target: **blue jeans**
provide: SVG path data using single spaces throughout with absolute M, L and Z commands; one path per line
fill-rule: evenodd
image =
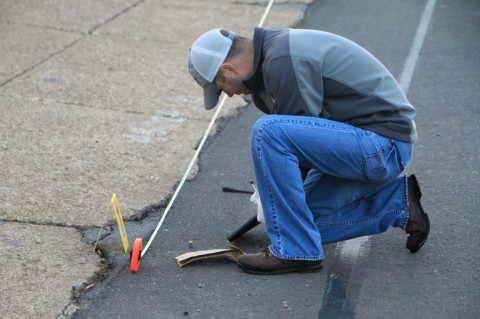
M 265 215 L 265 224 L 271 243 L 269 247 L 272 255 L 281 259 L 300 260 L 320 260 L 324 258 L 322 244 L 333 243 L 357 237 L 381 233 L 391 226 L 405 229 L 408 218 L 408 206 L 406 176 L 402 173 L 410 161 L 414 145 L 386 138 L 375 133 L 343 123 L 312 117 L 270 115 L 259 118 L 252 130 L 251 149 L 258 190 Z M 310 168 L 307 178 L 303 182 L 299 166 Z

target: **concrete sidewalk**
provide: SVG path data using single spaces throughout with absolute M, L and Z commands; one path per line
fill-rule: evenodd
M 108 267 L 108 262 L 94 252 L 92 245 L 82 242 L 82 232 L 88 230 L 98 232 L 107 213 L 109 224 L 114 222 L 110 206 L 111 193 L 117 193 L 125 219 L 141 219 L 147 214 L 146 207 L 164 204 L 183 175 L 213 114 L 203 110 L 201 91 L 187 73 L 187 51 L 193 40 L 204 31 L 218 27 L 234 30 L 238 33 L 249 36 L 261 17 L 268 1 L 246 0 L 213 1 L 136 0 L 73 1 L 46 1 L 22 0 L 0 2 L 0 106 L 2 115 L 0 119 L 0 254 L 0 312 L 7 318 L 48 318 L 69 316 L 77 308 L 72 298 L 93 287 L 98 278 Z M 265 23 L 266 27 L 284 27 L 294 24 L 302 18 L 304 9 L 310 0 L 300 1 L 277 1 Z M 245 103 L 241 98 L 230 99 L 222 112 L 222 116 L 233 116 Z M 117 246 L 111 248 L 122 251 L 120 238 Z

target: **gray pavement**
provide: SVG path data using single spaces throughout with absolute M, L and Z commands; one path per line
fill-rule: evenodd
M 223 248 L 227 245 L 225 235 L 252 215 L 253 208 L 248 200 L 248 195 L 223 193 L 222 186 L 249 189 L 248 179 L 253 178 L 249 152 L 249 136 L 251 125 L 261 114 L 251 105 L 240 111 L 239 115 L 225 120 L 219 133 L 211 137 L 201 156 L 199 173 L 193 181 L 184 186 L 156 239 L 143 259 L 139 272 L 134 274 L 128 270 L 128 258 L 116 255 L 116 271 L 106 278 L 99 287 L 83 296 L 75 318 L 136 317 L 149 318 L 468 318 L 478 318 L 480 254 L 479 245 L 479 144 L 480 124 L 477 105 L 480 97 L 478 43 L 480 3 L 471 1 L 443 1 L 436 3 L 408 94 L 418 111 L 417 122 L 420 137 L 408 173 L 415 173 L 421 184 L 424 196 L 422 202 L 431 216 L 432 228 L 430 239 L 420 252 L 411 255 L 405 248 L 405 234 L 398 230 L 389 230 L 384 234 L 327 246 L 323 272 L 313 274 L 290 274 L 278 276 L 258 276 L 245 274 L 234 264 L 224 259 L 200 262 L 181 268 L 175 263 L 174 257 L 190 250 L 187 242 L 194 241 L 193 249 Z M 373 52 L 399 77 L 402 71 L 427 2 L 353 1 L 317 1 L 311 6 L 299 27 L 315 28 L 339 33 L 355 40 Z M 268 239 L 260 226 L 234 243 L 246 252 L 252 252 L 268 244 Z M 135 224 L 147 235 L 155 227 L 161 212 Z
M 267 1 L 245 1 L 107 0 L 65 1 L 9 0 L 0 2 L 0 209 L 0 312 L 4 318 L 52 318 L 72 315 L 76 308 L 75 300 L 96 283 L 110 267 L 111 262 L 94 252 L 93 245 L 100 227 L 105 226 L 104 234 L 108 234 L 114 221 L 110 203 L 111 194 L 117 193 L 124 216 L 127 220 L 135 220 L 147 215 L 155 207 L 162 206 L 182 176 L 213 113 L 202 110 L 202 96 L 186 69 L 188 48 L 199 32 L 220 26 L 248 34 L 260 18 Z M 286 8 L 273 8 L 266 26 L 285 26 L 301 19 L 303 12 Z M 245 102 L 240 98 L 230 99 L 221 116 L 234 115 Z M 110 246 L 102 242 L 105 254 L 122 253 L 121 241 L 112 234 Z M 137 232 L 127 229 L 131 245 Z M 192 177 L 199 168 L 193 167 Z
M 199 32 L 221 25 L 249 36 L 264 9 L 253 1 L 191 1 L 87 2 L 84 8 L 92 14 L 76 14 L 75 1 L 39 6 L 34 1 L 0 2 L 1 50 L 6 67 L 0 71 L 1 135 L 1 176 L 7 183 L 0 185 L 1 214 L 0 235 L 1 267 L 1 309 L 8 317 L 153 318 L 476 318 L 480 299 L 479 286 L 479 145 L 480 124 L 477 103 L 480 97 L 479 60 L 480 2 L 437 0 L 408 96 L 418 111 L 417 122 L 420 138 L 408 173 L 416 173 L 423 189 L 425 208 L 430 212 L 432 227 L 431 238 L 418 254 L 410 254 L 404 247 L 405 235 L 397 230 L 351 242 L 327 246 L 323 272 L 312 274 L 289 274 L 281 276 L 254 276 L 243 273 L 236 265 L 223 259 L 195 263 L 180 269 L 173 257 L 189 251 L 188 242 L 193 240 L 193 250 L 226 247 L 225 234 L 247 220 L 254 210 L 247 195 L 221 192 L 223 186 L 249 189 L 248 180 L 253 178 L 249 150 L 250 125 L 261 115 L 252 105 L 238 109 L 243 100 L 228 101 L 215 135 L 210 137 L 199 160 L 199 172 L 191 182 L 186 183 L 136 274 L 128 270 L 129 256 L 122 254 L 117 229 L 100 242 L 106 262 L 92 252 L 92 242 L 100 226 L 113 189 L 117 189 L 126 216 L 138 220 L 125 223 L 132 243 L 135 236 L 147 239 L 163 213 L 165 201 L 182 175 L 212 114 L 202 110 L 200 92 L 184 72 L 185 51 Z M 336 32 L 357 41 L 378 56 L 396 76 L 401 74 L 427 0 L 412 2 L 370 0 L 324 1 L 315 1 L 299 26 Z M 261 225 L 234 243 L 247 252 L 253 252 L 269 243 Z M 273 9 L 266 26 L 285 26 L 298 20 L 300 6 Z M 52 19 L 50 13 L 62 9 L 66 12 Z M 171 59 L 168 65 L 157 61 Z

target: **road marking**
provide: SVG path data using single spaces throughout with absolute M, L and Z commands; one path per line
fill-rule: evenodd
M 399 83 L 406 95 L 407 94 L 419 57 L 421 49 L 423 45 L 426 34 L 436 2 L 436 0 L 428 0 L 422 16 L 414 39 L 412 43 L 409 55 L 406 60 L 400 79 Z M 337 244 L 336 253 L 339 248 L 343 251 L 351 253 L 356 250 L 360 250 L 361 246 L 364 241 L 363 237 L 355 239 L 349 240 L 339 247 Z M 370 239 L 367 235 L 366 240 Z M 369 254 L 366 250 L 365 254 Z
M 337 244 L 334 252 L 335 260 L 338 261 L 329 272 L 328 287 L 337 287 L 338 276 L 334 273 L 339 272 L 344 274 L 344 281 L 343 290 L 333 289 L 327 289 L 324 298 L 324 303 L 320 313 L 329 313 L 332 308 L 332 304 L 336 305 L 340 302 L 347 305 L 346 310 L 337 314 L 339 318 L 349 318 L 350 314 L 354 311 L 361 284 L 363 280 L 361 275 L 354 276 L 354 268 L 358 266 L 368 256 L 370 247 L 369 242 L 370 236 L 361 237 L 349 240 Z M 406 60 L 399 80 L 399 84 L 406 95 L 407 95 L 420 55 L 436 2 L 436 0 L 428 0 L 423 13 L 408 55 Z M 349 291 L 353 289 L 356 293 Z M 343 264 L 345 260 L 349 261 Z M 334 300 L 343 298 L 343 300 Z
M 429 0 L 427 3 L 422 16 L 414 39 L 408 56 L 404 65 L 403 71 L 400 77 L 399 83 L 406 95 L 407 95 L 416 66 L 418 62 L 420 56 L 420 52 L 423 46 L 424 41 L 430 22 L 436 2 L 436 0 Z
M 319 318 L 330 318 L 349 319 L 355 317 L 355 310 L 358 300 L 363 280 L 362 280 L 367 263 L 368 252 L 370 244 L 368 236 L 358 238 L 338 243 L 333 256 L 332 266 L 329 270 L 327 284 L 322 303 L 322 307 L 319 312 Z

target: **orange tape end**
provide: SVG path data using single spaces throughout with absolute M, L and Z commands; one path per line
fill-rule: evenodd
M 136 238 L 131 252 L 130 259 L 130 268 L 131 272 L 137 272 L 139 268 L 140 264 L 141 254 L 143 244 L 142 239 L 143 238 Z

